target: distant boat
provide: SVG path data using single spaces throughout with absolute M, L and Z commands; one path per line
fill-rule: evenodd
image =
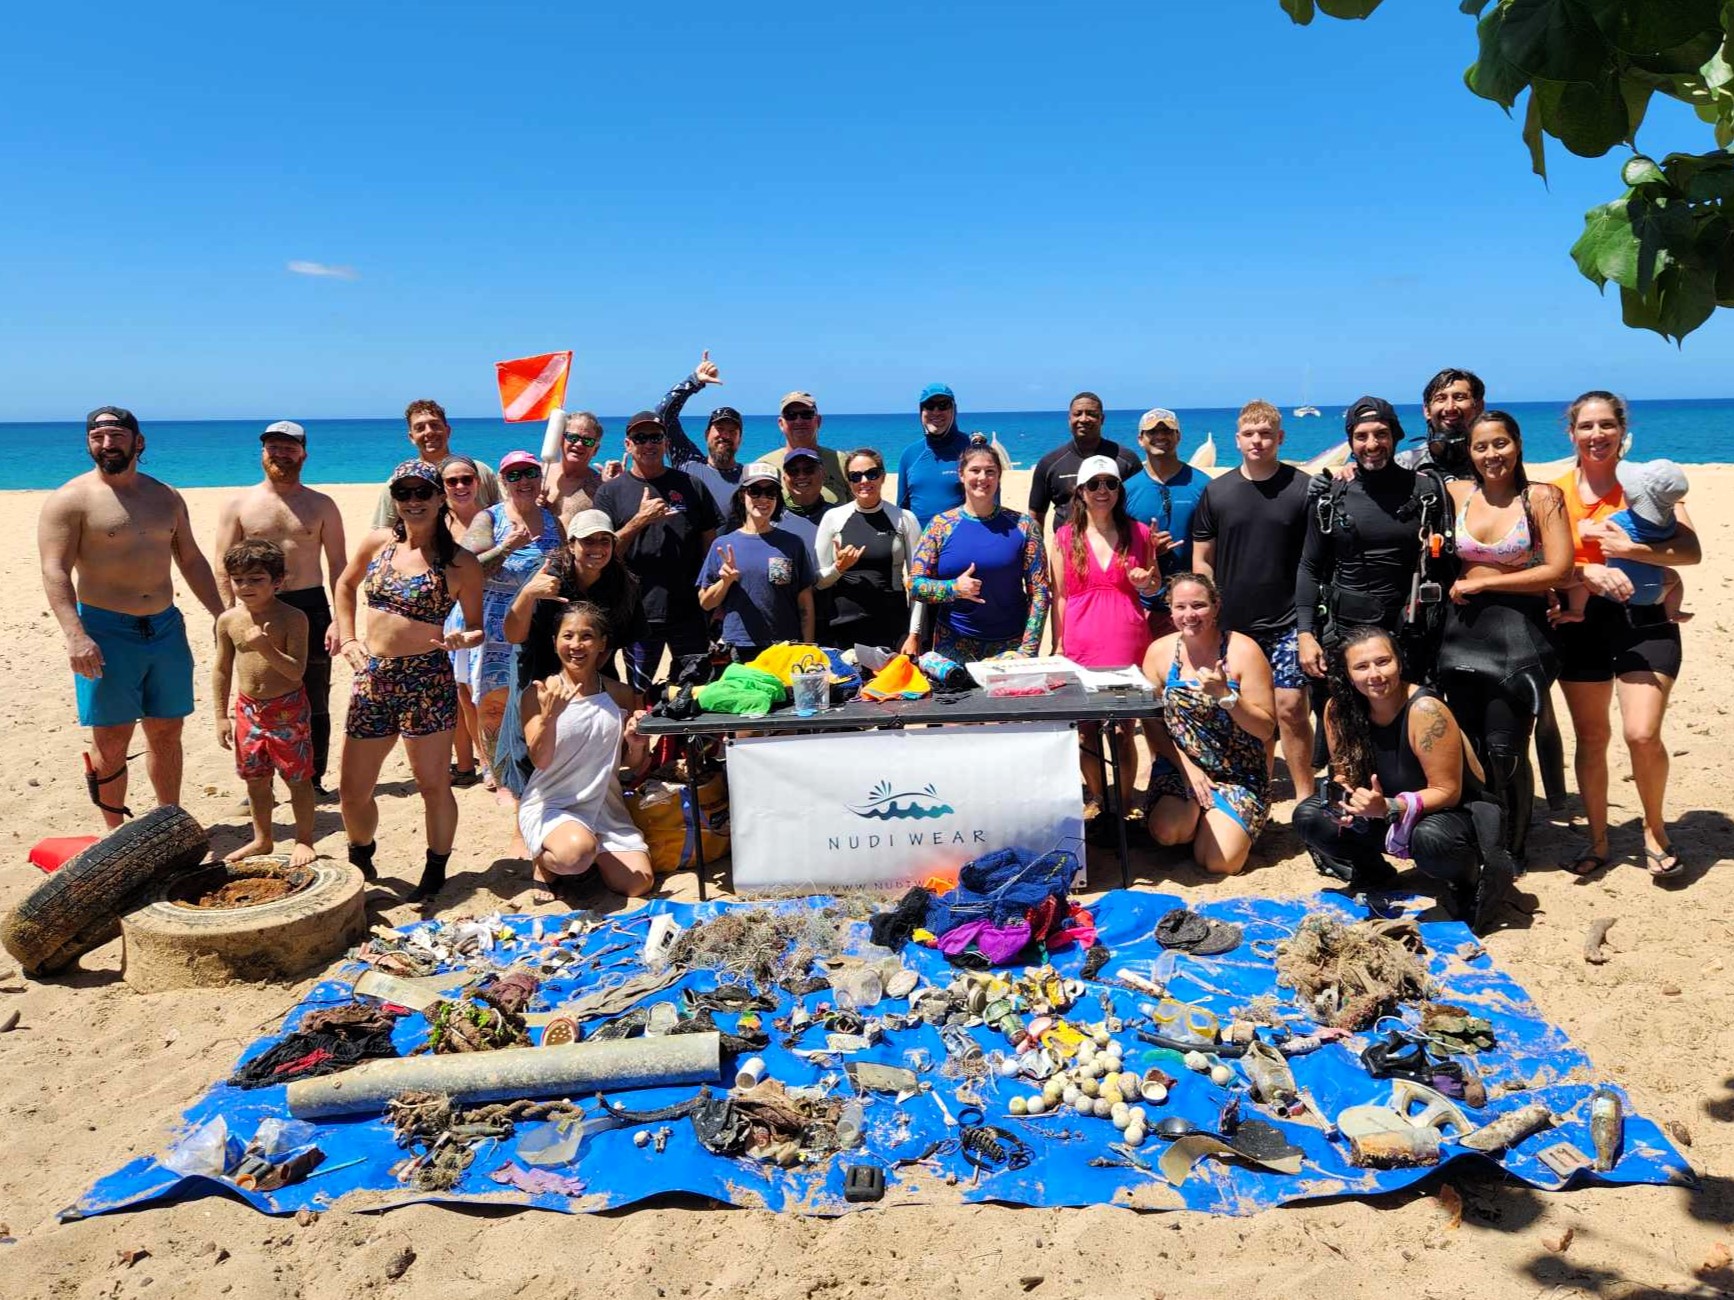
M 1303 405 L 1293 409 L 1293 415 L 1298 418 L 1317 417 L 1321 416 L 1321 410 L 1315 406 L 1309 405 Z
M 1297 418 L 1319 417 L 1321 413 L 1320 409 L 1311 404 L 1312 368 L 1309 364 L 1305 371 L 1302 388 L 1302 403 L 1293 410 L 1293 415 Z

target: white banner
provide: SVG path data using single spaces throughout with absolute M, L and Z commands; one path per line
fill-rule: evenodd
M 1040 852 L 1063 846 L 1081 854 L 1082 815 L 1077 734 L 1069 725 L 1041 723 L 968 726 L 753 738 L 730 742 L 727 761 L 733 882 L 739 890 L 799 886 L 889 885 L 945 874 L 987 851 L 1013 846 Z

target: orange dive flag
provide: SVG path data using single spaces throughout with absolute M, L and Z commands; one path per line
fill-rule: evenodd
M 498 362 L 496 367 L 503 417 L 506 422 L 525 422 L 546 420 L 552 411 L 563 405 L 573 352 L 561 352 Z

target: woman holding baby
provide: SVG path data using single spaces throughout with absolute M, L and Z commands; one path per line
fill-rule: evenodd
M 1575 449 L 1575 467 L 1557 480 L 1574 540 L 1573 576 L 1584 592 L 1567 592 L 1555 626 L 1560 678 L 1576 737 L 1575 771 L 1588 825 L 1588 843 L 1565 865 L 1578 876 L 1596 873 L 1609 865 L 1607 751 L 1611 737 L 1610 704 L 1616 694 L 1642 813 L 1646 868 L 1659 883 L 1681 875 L 1684 866 L 1672 847 L 1663 811 L 1670 758 L 1660 732 L 1671 688 L 1682 666 L 1678 577 L 1668 584 L 1646 571 L 1652 566 L 1670 570 L 1700 562 L 1700 542 L 1684 506 L 1684 477 L 1666 461 L 1634 466 L 1621 460 L 1629 423 L 1627 404 L 1613 393 L 1594 389 L 1569 405 L 1565 421 Z

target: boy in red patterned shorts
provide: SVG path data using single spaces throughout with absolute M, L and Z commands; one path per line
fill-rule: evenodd
M 281 775 L 289 788 L 295 823 L 295 842 L 291 865 L 307 865 L 317 857 L 313 844 L 315 799 L 310 703 L 302 682 L 308 657 L 308 619 L 304 613 L 277 598 L 285 573 L 285 554 L 275 543 L 251 537 L 226 550 L 222 562 L 237 603 L 217 620 L 213 687 L 219 744 L 235 752 L 237 772 L 246 781 L 255 839 L 225 857 L 230 862 L 273 852 L 273 772 Z M 238 678 L 233 717 L 228 710 L 231 676 Z

